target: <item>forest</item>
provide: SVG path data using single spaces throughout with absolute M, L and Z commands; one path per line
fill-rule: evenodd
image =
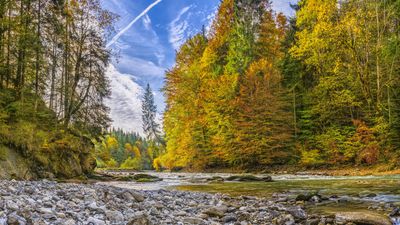
M 0 155 L 6 160 L 8 154 L 12 156 L 17 152 L 22 158 L 20 164 L 22 169 L 26 163 L 27 171 L 34 171 L 34 175 L 45 176 L 49 171 L 56 176 L 73 177 L 92 171 L 96 164 L 93 155 L 93 145 L 91 139 L 103 133 L 110 123 L 110 119 L 104 101 L 110 94 L 109 82 L 105 75 L 105 71 L 110 59 L 111 53 L 105 46 L 107 31 L 112 29 L 112 24 L 117 16 L 101 8 L 99 1 L 95 0 L 85 1 L 22 0 L 18 1 L 0 0 L 0 146 Z M 16 173 L 12 176 L 26 176 Z
M 345 1 L 329 0 L 302 0 L 292 6 L 294 13 L 291 17 L 274 11 L 270 0 L 222 0 L 210 30 L 204 30 L 187 40 L 176 54 L 176 64 L 166 72 L 164 91 L 166 103 L 162 126 L 156 122 L 157 111 L 150 85 L 146 88 L 142 101 L 143 136 L 111 127 L 109 109 L 104 102 L 111 94 L 110 83 L 105 72 L 114 52 L 106 48 L 106 42 L 114 32 L 113 25 L 118 16 L 102 8 L 98 0 L 79 1 L 47 0 L 0 1 L 0 159 L 5 159 L 15 150 L 28 161 L 29 167 L 63 176 L 74 176 L 98 168 L 142 169 L 179 169 L 198 170 L 219 169 L 258 170 L 278 166 L 321 168 L 355 166 L 387 165 L 388 170 L 397 167 L 400 156 L 400 0 Z
M 302 0 L 292 6 L 296 14 L 289 18 L 272 10 L 271 2 L 267 0 L 223 0 L 210 32 L 202 32 L 187 40 L 177 53 L 176 65 L 167 72 L 164 92 L 167 100 L 167 107 L 164 117 L 164 126 L 166 138 L 166 154 L 160 158 L 166 168 L 183 167 L 198 170 L 221 168 L 229 168 L 261 170 L 268 167 L 287 165 L 313 167 L 388 165 L 388 169 L 398 166 L 400 154 L 400 76 L 400 0 L 370 0 L 366 1 L 352 0 L 341 1 L 333 0 Z

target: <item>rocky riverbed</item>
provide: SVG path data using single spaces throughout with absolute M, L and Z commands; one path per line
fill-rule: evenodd
M 232 224 L 236 225 L 257 224 L 280 224 L 284 225 L 299 224 L 377 224 L 388 225 L 392 224 L 389 218 L 378 214 L 343 213 L 331 216 L 325 216 L 308 214 L 303 207 L 304 201 L 298 199 L 293 201 L 279 195 L 274 198 L 240 197 L 231 197 L 227 195 L 167 190 L 150 190 L 144 191 L 121 188 L 102 184 L 82 184 L 60 183 L 52 181 L 0 181 L 0 225 L 7 224 L 11 225 L 36 224 L 62 224 L 69 225 L 78 224 L 91 225 L 114 224 L 144 225 L 157 224 Z M 312 197 L 313 201 L 317 201 L 316 197 Z

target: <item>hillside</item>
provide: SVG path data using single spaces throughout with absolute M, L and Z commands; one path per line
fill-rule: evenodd
M 96 165 L 93 155 L 94 153 L 94 147 L 89 138 L 82 135 L 75 131 L 63 128 L 59 123 L 54 113 L 41 101 L 36 99 L 33 94 L 27 94 L 23 100 L 16 100 L 14 91 L 6 89 L 0 91 L 0 178 L 14 178 L 21 179 L 44 178 L 51 178 L 55 177 L 70 178 L 79 176 L 90 173 Z

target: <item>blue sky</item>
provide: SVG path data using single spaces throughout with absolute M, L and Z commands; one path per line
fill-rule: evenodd
M 117 70 L 112 69 L 114 78 L 118 76 L 130 77 L 135 83 L 143 87 L 149 82 L 154 91 L 156 101 L 160 114 L 164 109 L 164 99 L 160 90 L 163 86 L 165 71 L 174 65 L 176 51 L 179 47 L 188 37 L 192 36 L 201 31 L 203 26 L 209 27 L 219 6 L 220 0 L 101 0 L 102 7 L 119 15 L 119 20 L 115 23 L 116 33 L 120 32 L 119 38 L 113 41 L 109 40 L 110 47 L 119 56 L 113 59 L 112 65 Z M 277 0 L 273 3 L 275 10 L 284 12 L 289 15 L 292 14 L 289 3 L 297 0 Z M 118 85 L 114 83 L 113 88 L 124 88 L 122 84 Z M 137 20 L 132 26 L 128 26 L 136 17 Z M 113 101 L 119 101 L 114 95 Z M 125 102 L 119 102 L 120 107 Z M 119 115 L 112 115 L 113 118 Z M 135 96 L 140 95 L 136 92 Z M 142 14 L 138 20 L 137 17 Z

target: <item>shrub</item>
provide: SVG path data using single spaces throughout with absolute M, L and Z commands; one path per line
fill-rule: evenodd
M 153 166 L 156 171 L 160 171 L 162 170 L 162 166 L 160 158 L 156 158 L 155 160 L 154 158 L 153 165 Z
M 107 167 L 112 168 L 117 168 L 118 166 L 118 164 L 115 159 L 111 158 L 106 164 L 107 164 Z
M 141 168 L 141 160 L 139 158 L 135 158 L 129 157 L 121 164 L 120 168 L 125 169 L 131 169 L 140 170 Z
M 308 150 L 303 150 L 301 153 L 301 163 L 308 166 L 314 165 L 318 165 L 324 162 L 321 158 L 321 155 L 317 149 L 313 149 L 313 150 L 306 151 Z
M 97 166 L 95 167 L 100 168 L 106 168 L 106 165 L 103 160 L 99 159 L 96 159 L 96 164 Z

